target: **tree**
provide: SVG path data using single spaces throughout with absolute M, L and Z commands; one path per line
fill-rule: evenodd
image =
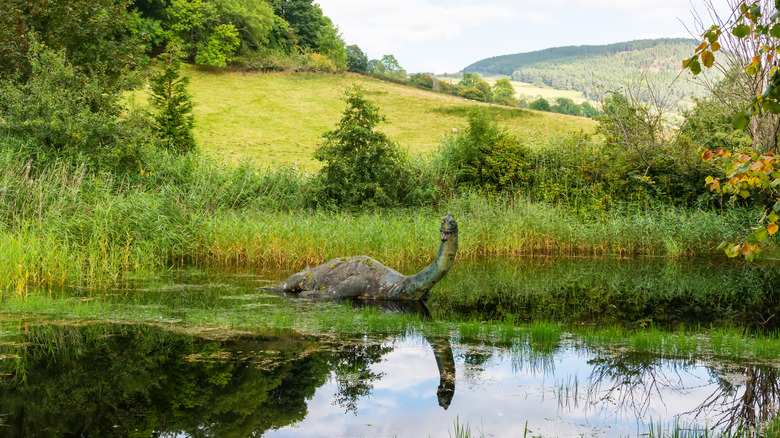
M 19 140 L 24 147 L 24 151 L 35 165 L 44 165 L 60 159 L 82 163 L 95 171 L 137 171 L 142 168 L 145 149 L 156 139 L 150 135 L 146 119 L 137 112 L 129 111 L 120 104 L 121 92 L 108 85 L 104 77 L 99 75 L 88 75 L 73 66 L 68 60 L 64 50 L 55 51 L 38 43 L 32 39 L 25 64 L 30 66 L 30 71 L 23 83 L 7 80 L 0 81 L 0 113 L 2 117 L 2 135 Z
M 399 79 L 406 79 L 407 75 L 405 69 L 402 68 L 396 58 L 392 54 L 382 56 L 381 63 L 384 67 L 384 74 L 386 75 L 395 77 Z
M 760 253 L 759 245 L 777 232 L 780 218 L 780 163 L 773 150 L 777 148 L 777 125 L 780 112 L 780 72 L 775 63 L 780 32 L 780 2 L 769 3 L 765 1 L 739 2 L 734 12 L 732 21 L 718 23 L 705 30 L 702 43 L 697 47 L 693 56 L 683 62 L 683 67 L 697 76 L 702 70 L 702 65 L 711 69 L 722 46 L 730 45 L 724 56 L 728 59 L 729 54 L 733 49 L 739 57 L 735 60 L 749 76 L 748 81 L 752 93 L 742 110 L 738 111 L 732 121 L 733 126 L 740 131 L 752 123 L 754 146 L 752 151 L 733 153 L 722 148 L 703 151 L 702 158 L 706 161 L 713 160 L 722 171 L 721 175 L 707 177 L 706 182 L 712 191 L 730 194 L 733 199 L 757 197 L 764 208 L 764 214 L 757 225 L 743 241 L 722 243 L 719 247 L 730 257 L 742 255 L 750 262 Z M 763 142 L 756 143 L 756 131 L 764 131 Z
M 434 85 L 434 81 L 433 77 L 428 74 L 424 73 L 417 73 L 410 76 L 410 84 L 416 87 L 429 90 L 433 89 Z
M 582 108 L 578 105 L 574 103 L 571 99 L 565 98 L 556 98 L 556 104 L 551 108 L 552 112 L 569 115 L 578 116 L 582 116 Z
M 123 81 L 128 71 L 132 71 L 144 62 L 144 45 L 141 40 L 141 35 L 133 33 L 133 23 L 138 19 L 137 14 L 131 11 L 131 0 L 4 0 L 0 14 L 0 78 L 13 78 L 23 84 L 32 72 L 28 53 L 34 40 L 56 51 L 63 50 L 67 61 L 72 67 L 89 74 L 101 74 L 106 87 L 124 87 Z
M 474 73 L 464 72 L 462 80 L 458 84 L 464 87 L 469 88 L 474 88 L 480 79 L 478 74 Z
M 366 54 L 356 45 L 346 46 L 345 50 L 347 62 L 347 71 L 364 74 L 368 72 L 368 59 Z
M 150 99 L 157 112 L 155 116 L 156 127 L 162 138 L 168 141 L 168 150 L 179 153 L 187 153 L 195 150 L 195 143 L 192 131 L 194 120 L 192 112 L 193 104 L 186 88 L 188 84 L 188 77 L 181 77 L 179 72 L 181 64 L 178 44 L 173 43 L 168 46 L 167 52 L 161 55 L 162 69 L 154 73 L 149 80 L 151 86 Z
M 354 85 L 345 91 L 344 101 L 348 104 L 336 129 L 324 134 L 325 144 L 317 149 L 313 155 L 316 159 L 325 163 L 316 178 L 317 183 L 325 196 L 340 205 L 347 206 L 382 206 L 393 205 L 398 201 L 402 184 L 408 179 L 400 152 L 393 142 L 383 133 L 374 129 L 378 124 L 386 121 L 375 103 L 365 98 L 361 86 Z
M 768 0 L 751 1 L 741 1 L 736 5 L 732 21 L 725 21 L 712 9 L 709 14 L 717 22 L 708 28 L 701 29 L 703 40 L 692 57 L 682 62 L 684 67 L 696 76 L 702 71 L 702 67 L 718 69 L 732 85 L 726 88 L 719 88 L 705 78 L 704 82 L 714 96 L 734 111 L 733 124 L 739 130 L 746 128 L 753 141 L 753 152 L 777 151 L 780 128 L 780 77 L 775 64 L 780 37 L 780 17 L 772 13 L 777 10 L 776 2 Z M 716 61 L 716 55 L 721 58 L 724 62 Z
M 599 111 L 590 104 L 589 102 L 585 101 L 580 105 L 582 109 L 583 114 L 585 117 L 592 118 L 596 117 L 599 115 Z
M 494 102 L 498 102 L 504 100 L 514 100 L 515 90 L 508 78 L 502 78 L 497 81 L 493 86 L 492 94 Z
M 533 110 L 542 111 L 547 111 L 547 112 L 551 111 L 551 107 L 549 103 L 546 99 L 542 98 L 540 98 L 530 103 L 529 108 Z

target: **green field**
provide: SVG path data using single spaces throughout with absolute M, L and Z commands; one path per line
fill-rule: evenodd
M 587 101 L 582 92 L 574 90 L 560 90 L 545 86 L 542 87 L 508 78 L 516 91 L 515 97 L 526 99 L 529 103 L 540 98 L 544 98 L 554 104 L 556 98 L 568 98 L 578 104 Z M 507 76 L 490 76 L 482 78 L 492 86 L 497 81 Z
M 333 129 L 340 119 L 345 105 L 341 98 L 345 89 L 354 83 L 362 85 L 368 97 L 376 102 L 388 121 L 379 128 L 412 153 L 422 153 L 435 150 L 444 136 L 466 125 L 465 112 L 451 109 L 487 104 L 471 102 L 459 98 L 386 82 L 354 74 L 321 74 L 212 72 L 189 67 L 184 73 L 190 77 L 190 89 L 195 103 L 195 138 L 205 153 L 229 157 L 232 162 L 247 158 L 265 165 L 296 165 L 305 169 L 316 169 L 318 164 L 311 154 L 322 142 L 322 133 Z M 583 118 L 518 109 L 517 116 L 500 119 L 512 131 L 522 134 L 560 135 L 569 132 L 592 132 L 596 125 L 594 121 Z

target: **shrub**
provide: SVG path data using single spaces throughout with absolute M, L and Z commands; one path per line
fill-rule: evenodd
M 545 111 L 549 112 L 551 111 L 551 107 L 549 103 L 546 99 L 542 98 L 539 98 L 529 104 L 529 109 L 540 111 Z
M 485 97 L 484 93 L 476 88 L 467 88 L 459 92 L 458 95 L 463 98 L 468 99 L 479 101 L 485 101 Z
M 516 138 L 490 120 L 485 113 L 475 109 L 469 116 L 468 125 L 464 132 L 445 140 L 443 154 L 446 165 L 455 175 L 456 182 L 460 184 L 472 185 L 485 188 L 489 190 L 502 190 L 530 181 L 528 157 L 528 151 Z
M 344 101 L 348 104 L 336 129 L 323 134 L 327 142 L 315 151 L 314 157 L 325 164 L 317 176 L 315 183 L 324 196 L 342 206 L 386 206 L 396 204 L 400 198 L 402 185 L 408 178 L 400 152 L 394 143 L 383 133 L 375 130 L 376 125 L 385 121 L 385 117 L 381 115 L 375 103 L 365 98 L 362 90 L 357 84 L 346 90 Z
M 45 164 L 59 158 L 84 162 L 91 170 L 139 171 L 142 167 L 144 150 L 155 141 L 154 136 L 148 136 L 151 129 L 149 118 L 135 111 L 124 114 L 119 102 L 119 94 L 106 89 L 106 82 L 102 76 L 87 76 L 77 71 L 66 59 L 64 54 L 36 44 L 32 48 L 29 55 L 31 74 L 28 80 L 22 84 L 5 81 L 0 84 L 0 129 L 6 136 L 22 140 L 25 152 L 36 164 Z
M 188 84 L 188 78 L 179 76 L 180 65 L 179 56 L 176 44 L 170 43 L 166 53 L 161 56 L 163 64 L 162 69 L 151 76 L 149 80 L 151 87 L 151 102 L 157 110 L 155 117 L 156 127 L 162 138 L 168 141 L 169 150 L 180 153 L 187 153 L 195 150 L 196 145 L 192 132 L 194 120 L 192 113 L 193 104 L 186 88 Z

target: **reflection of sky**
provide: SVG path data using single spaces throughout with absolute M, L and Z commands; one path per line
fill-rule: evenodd
M 594 355 L 572 350 L 558 351 L 552 358 L 552 367 L 541 368 L 518 366 L 517 357 L 507 350 L 495 350 L 492 357 L 478 366 L 467 366 L 463 360 L 463 353 L 472 347 L 453 344 L 457 376 L 452 404 L 446 411 L 438 405 L 436 394 L 439 378 L 433 351 L 425 341 L 419 338 L 394 341 L 394 350 L 384 356 L 382 362 L 372 365 L 372 371 L 385 374 L 374 385 L 371 395 L 358 400 L 356 413 L 347 413 L 332 400 L 337 388 L 333 379 L 318 390 L 308 404 L 308 416 L 298 424 L 265 433 L 270 437 L 298 437 L 413 436 L 448 437 L 453 434 L 456 421 L 461 425 L 469 425 L 473 435 L 504 437 L 523 436 L 526 425 L 534 436 L 636 436 L 638 431 L 637 416 L 647 422 L 673 423 L 678 414 L 683 424 L 693 420 L 692 415 L 681 415 L 695 408 L 714 392 L 716 387 L 704 367 L 676 367 L 669 363 L 656 368 L 654 375 L 661 384 L 649 388 L 652 397 L 644 410 L 638 412 L 630 406 L 620 405 L 616 401 L 624 395 L 619 391 L 613 391 L 612 400 L 598 401 L 613 382 L 604 380 L 599 387 L 600 392 L 588 394 L 589 380 L 593 367 L 588 362 Z M 649 389 L 646 385 L 632 393 L 640 402 Z M 704 425 L 705 415 L 697 419 Z

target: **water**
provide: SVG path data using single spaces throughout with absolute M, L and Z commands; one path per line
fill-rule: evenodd
M 526 335 L 501 336 L 461 332 L 458 323 L 436 322 L 443 311 L 432 308 L 433 318 L 422 309 L 393 306 L 380 312 L 406 312 L 412 315 L 402 328 L 370 330 L 349 319 L 367 318 L 365 311 L 332 302 L 291 300 L 257 291 L 258 275 L 216 276 L 195 272 L 136 282 L 114 291 L 81 290 L 9 292 L 2 296 L 0 319 L 0 437 L 163 436 L 189 437 L 456 436 L 456 429 L 470 428 L 472 436 L 521 436 L 640 436 L 650 429 L 705 428 L 720 431 L 771 420 L 780 411 L 780 382 L 777 361 L 741 359 L 697 352 L 678 356 L 662 355 L 623 346 L 597 345 L 565 332 L 541 343 Z M 512 265 L 508 276 L 493 275 L 508 289 L 511 276 L 540 285 L 550 271 L 532 263 L 531 271 Z M 722 288 L 737 294 L 746 274 L 736 269 L 733 285 L 717 278 Z M 647 279 L 627 269 L 627 277 L 647 288 Z M 475 279 L 486 278 L 485 271 L 462 263 L 462 271 L 472 268 Z M 577 291 L 583 290 L 582 276 L 571 273 Z M 616 277 L 614 267 L 608 273 L 611 283 L 630 284 Z M 473 285 L 466 272 L 461 272 L 458 284 Z M 559 288 L 562 283 L 558 274 L 547 287 Z M 637 293 L 627 289 L 621 294 L 635 299 Z M 654 284 L 681 284 L 663 278 Z M 449 293 L 467 293 L 450 284 Z M 566 270 L 560 266 L 548 268 L 558 273 Z M 701 283 L 699 276 L 686 284 Z

